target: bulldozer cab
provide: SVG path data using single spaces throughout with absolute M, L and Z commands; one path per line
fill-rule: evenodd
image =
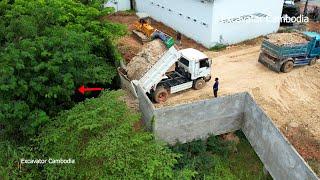
M 140 18 L 139 21 L 139 23 L 143 25 L 144 24 L 150 24 L 150 19 L 149 21 L 147 17 L 143 17 L 145 18 Z

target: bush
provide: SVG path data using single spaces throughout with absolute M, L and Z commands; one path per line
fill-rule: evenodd
M 221 44 L 217 44 L 209 49 L 212 51 L 220 51 L 226 49 L 227 45 Z
M 40 137 L 36 141 L 40 149 L 41 154 L 45 154 L 45 158 L 71 158 L 75 159 L 76 163 L 62 166 L 49 164 L 44 165 L 44 172 L 48 178 L 83 179 L 110 179 L 117 178 L 140 179 L 155 179 L 174 178 L 173 166 L 178 161 L 175 159 L 177 155 L 172 153 L 169 149 L 155 142 L 152 134 L 147 132 L 134 130 L 133 126 L 140 118 L 137 114 L 133 114 L 129 112 L 124 102 L 117 100 L 122 93 L 116 92 L 105 92 L 102 96 L 96 99 L 91 99 L 77 105 L 70 110 L 62 113 L 52 121 L 41 129 Z
M 48 122 L 50 117 L 56 116 L 61 110 L 72 108 L 75 104 L 71 97 L 77 88 L 83 84 L 94 83 L 104 84 L 111 83 L 116 74 L 114 63 L 119 57 L 113 44 L 114 40 L 127 32 L 123 25 L 112 24 L 107 22 L 103 23 L 97 20 L 101 16 L 109 11 L 97 9 L 93 6 L 86 6 L 76 1 L 64 0 L 41 1 L 35 0 L 17 0 L 13 1 L 1 1 L 0 22 L 0 53 L 1 59 L 0 82 L 0 126 L 5 126 L 4 133 L 0 134 L 21 142 L 28 139 L 37 133 L 39 127 Z
M 217 154 L 225 158 L 227 158 L 233 148 L 231 142 L 224 141 L 218 136 L 217 136 L 212 135 L 208 137 L 207 142 L 207 151 L 211 151 L 212 153 Z

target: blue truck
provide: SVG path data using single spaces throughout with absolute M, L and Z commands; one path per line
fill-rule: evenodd
M 307 39 L 306 43 L 298 44 L 292 44 L 280 46 L 276 44 L 271 42 L 267 39 L 264 40 L 262 44 L 259 59 L 258 61 L 268 67 L 268 68 L 277 72 L 282 72 L 286 73 L 291 71 L 294 66 L 311 65 L 316 64 L 320 57 L 320 34 L 316 32 L 304 32 L 303 35 Z

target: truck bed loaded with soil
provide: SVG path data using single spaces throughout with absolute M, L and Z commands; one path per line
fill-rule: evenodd
M 320 57 L 320 34 L 313 32 L 307 32 L 303 33 L 284 33 L 272 34 L 266 37 L 262 44 L 259 62 L 265 65 L 269 68 L 277 72 L 290 72 L 294 66 L 309 65 L 314 65 Z
M 191 88 L 200 89 L 204 87 L 207 81 L 211 80 L 211 60 L 206 55 L 199 51 L 191 48 L 181 50 L 177 50 L 173 45 L 168 50 L 161 40 L 155 40 L 146 44 L 140 52 L 128 63 L 126 67 L 119 70 L 120 74 L 135 84 L 139 84 L 145 93 L 154 101 L 158 103 L 166 101 L 169 95 L 178 92 Z

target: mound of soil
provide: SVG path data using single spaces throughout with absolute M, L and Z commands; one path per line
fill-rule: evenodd
M 304 35 L 297 33 L 276 33 L 267 36 L 268 41 L 279 46 L 288 46 L 296 44 L 303 44 L 308 43 L 308 41 Z
M 138 80 L 142 78 L 146 73 L 147 71 L 151 69 L 154 65 L 161 57 L 166 51 L 167 49 L 161 40 L 154 40 L 144 45 L 141 51 L 127 64 L 127 68 L 126 69 L 128 78 L 132 80 Z

